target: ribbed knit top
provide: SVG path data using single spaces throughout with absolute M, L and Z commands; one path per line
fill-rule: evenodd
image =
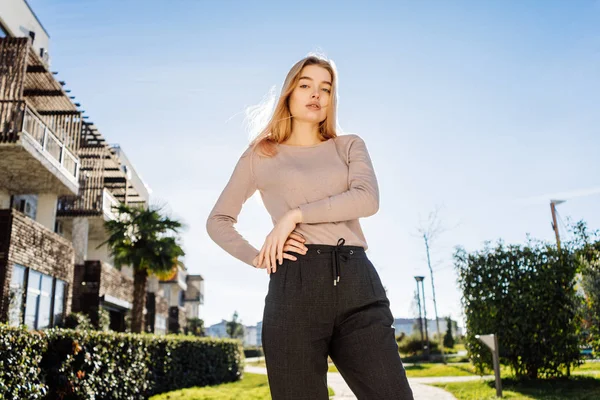
M 368 247 L 358 218 L 372 216 L 379 210 L 379 189 L 371 160 L 364 141 L 357 135 L 347 133 L 311 146 L 277 145 L 278 153 L 273 157 L 265 157 L 248 147 L 240 157 L 228 182 L 210 213 L 206 223 L 207 232 L 213 241 L 237 259 L 251 265 L 259 250 L 250 244 L 235 228 L 243 204 L 258 190 L 274 225 L 289 209 L 300 208 L 304 221 L 297 225 L 295 231 L 303 235 L 306 240 L 305 244 L 325 244 L 336 245 L 339 238 L 345 238 L 345 245 Z

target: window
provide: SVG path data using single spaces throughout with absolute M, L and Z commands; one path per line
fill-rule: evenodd
M 29 279 L 27 291 L 26 307 L 25 318 L 25 325 L 32 329 L 37 329 L 37 324 L 38 306 L 40 294 L 41 278 L 42 274 L 36 271 L 30 270 L 29 273 Z
M 56 279 L 56 284 L 54 296 L 54 315 L 53 324 L 54 326 L 62 324 L 64 317 L 64 302 L 66 286 L 66 282 L 62 281 L 63 280 Z
M 9 289 L 9 300 L 8 321 L 9 325 L 16 326 L 20 325 L 23 319 L 23 302 L 25 291 L 25 278 L 26 268 L 19 265 L 14 265 Z
M 38 199 L 36 195 L 13 195 L 11 202 L 13 208 L 23 213 L 28 216 L 32 219 L 36 219 Z
M 1 23 L 0 25 L 0 38 L 8 37 L 9 36 L 7 31 Z
M 52 294 L 53 284 L 53 277 L 46 275 L 42 275 L 40 293 L 38 313 L 37 329 L 50 328 L 51 318 Z
M 66 287 L 66 282 L 52 277 L 34 270 L 28 269 L 26 302 L 24 324 L 31 329 L 44 329 L 62 323 L 64 312 L 64 302 Z

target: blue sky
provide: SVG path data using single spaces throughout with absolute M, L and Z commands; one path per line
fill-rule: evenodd
M 523 243 L 527 234 L 553 242 L 549 201 L 553 197 L 570 198 L 558 207 L 561 218 L 585 219 L 592 228 L 600 228 L 600 73 L 600 1 L 423 1 L 357 2 L 127 1 L 28 0 L 50 35 L 51 65 L 110 143 L 119 143 L 153 192 L 152 201 L 167 205 L 173 216 L 183 219 L 189 227 L 183 234 L 188 269 L 205 277 L 205 305 L 201 312 L 207 326 L 229 317 L 237 310 L 244 324 L 260 322 L 269 278 L 264 270 L 255 270 L 233 258 L 211 241 L 205 230 L 205 221 L 249 139 L 244 123 L 244 109 L 259 102 L 274 85 L 278 93 L 288 69 L 308 52 L 319 51 L 336 61 L 340 78 L 339 121 L 345 132 L 358 134 L 366 141 L 380 185 L 381 207 L 377 215 L 361 220 L 369 246 L 369 255 L 386 286 L 395 317 L 413 317 L 414 275 L 426 275 L 427 314 L 434 315 L 423 243 L 416 233 L 420 222 L 439 205 L 441 222 L 447 229 L 433 246 L 438 313 L 461 319 L 460 294 L 452 264 L 452 251 L 457 244 L 476 251 L 487 240 Z M 257 193 L 243 207 L 237 228 L 258 249 L 273 226 Z

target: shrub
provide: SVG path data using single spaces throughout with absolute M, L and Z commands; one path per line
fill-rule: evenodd
M 46 385 L 41 381 L 39 364 L 46 349 L 47 344 L 45 338 L 41 335 L 28 332 L 24 326 L 16 328 L 0 324 L 0 399 L 42 399 L 47 391 Z
M 414 336 L 410 336 L 399 343 L 399 351 L 402 353 L 412 355 L 416 355 L 420 353 L 424 353 L 423 347 L 424 343 L 421 341 L 420 337 Z M 430 354 L 434 354 L 439 353 L 438 343 L 434 342 L 430 340 L 429 344 L 429 348 Z
M 517 376 L 532 378 L 561 376 L 564 368 L 577 365 L 580 359 L 577 333 L 580 323 L 577 315 L 578 301 L 574 285 L 577 267 L 572 250 L 566 244 L 560 253 L 555 247 L 529 239 L 526 246 L 513 245 L 505 246 L 501 241 L 492 249 L 487 242 L 482 251 L 470 254 L 458 247 L 454 255 L 455 265 L 458 272 L 467 329 L 467 340 L 466 347 L 479 373 L 483 373 L 484 367 L 492 368 L 491 351 L 474 336 L 478 334 L 498 334 L 501 363 L 511 365 Z
M 246 358 L 251 357 L 260 357 L 265 356 L 263 352 L 262 347 L 258 346 L 252 346 L 244 348 L 244 355 Z
M 141 334 L 65 329 L 58 328 L 41 331 L 28 331 L 24 328 L 13 328 L 0 324 L 0 398 L 81 400 L 86 399 L 126 399 L 130 400 L 145 399 L 154 394 L 188 387 L 211 385 L 235 381 L 241 378 L 242 347 L 240 340 L 204 338 L 190 336 Z
M 76 312 L 66 315 L 63 325 L 64 328 L 78 330 L 93 330 L 94 327 L 90 320 L 89 316 L 82 312 Z

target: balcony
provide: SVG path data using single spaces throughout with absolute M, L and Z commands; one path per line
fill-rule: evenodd
M 0 187 L 14 194 L 39 193 L 53 193 L 59 195 L 72 195 L 78 193 L 80 161 L 77 155 L 82 120 L 81 113 L 63 88 L 64 82 L 58 82 L 40 57 L 31 49 L 31 38 L 0 38 L 0 58 L 4 75 L 0 75 L 0 171 Z
M 116 218 L 114 207 L 123 204 L 138 206 L 144 202 L 136 191 L 123 166 L 112 148 L 107 145 L 104 138 L 94 125 L 83 122 L 79 148 L 77 154 L 81 161 L 80 170 L 80 190 L 77 196 L 64 196 L 59 199 L 57 215 L 61 217 L 94 216 L 103 215 L 105 220 L 111 220 Z
M 54 132 L 56 128 L 52 129 L 30 108 L 25 105 L 22 129 L 23 133 L 29 136 L 33 143 L 47 158 L 51 162 L 58 168 L 61 168 L 66 175 L 76 184 L 79 177 L 79 169 L 80 161 L 65 145 Z M 65 136 L 64 132 L 61 136 Z
M 199 303 L 197 304 L 203 305 L 204 303 L 204 298 L 203 294 L 200 293 L 190 297 L 189 298 L 186 294 L 186 299 L 185 297 L 184 302 Z

